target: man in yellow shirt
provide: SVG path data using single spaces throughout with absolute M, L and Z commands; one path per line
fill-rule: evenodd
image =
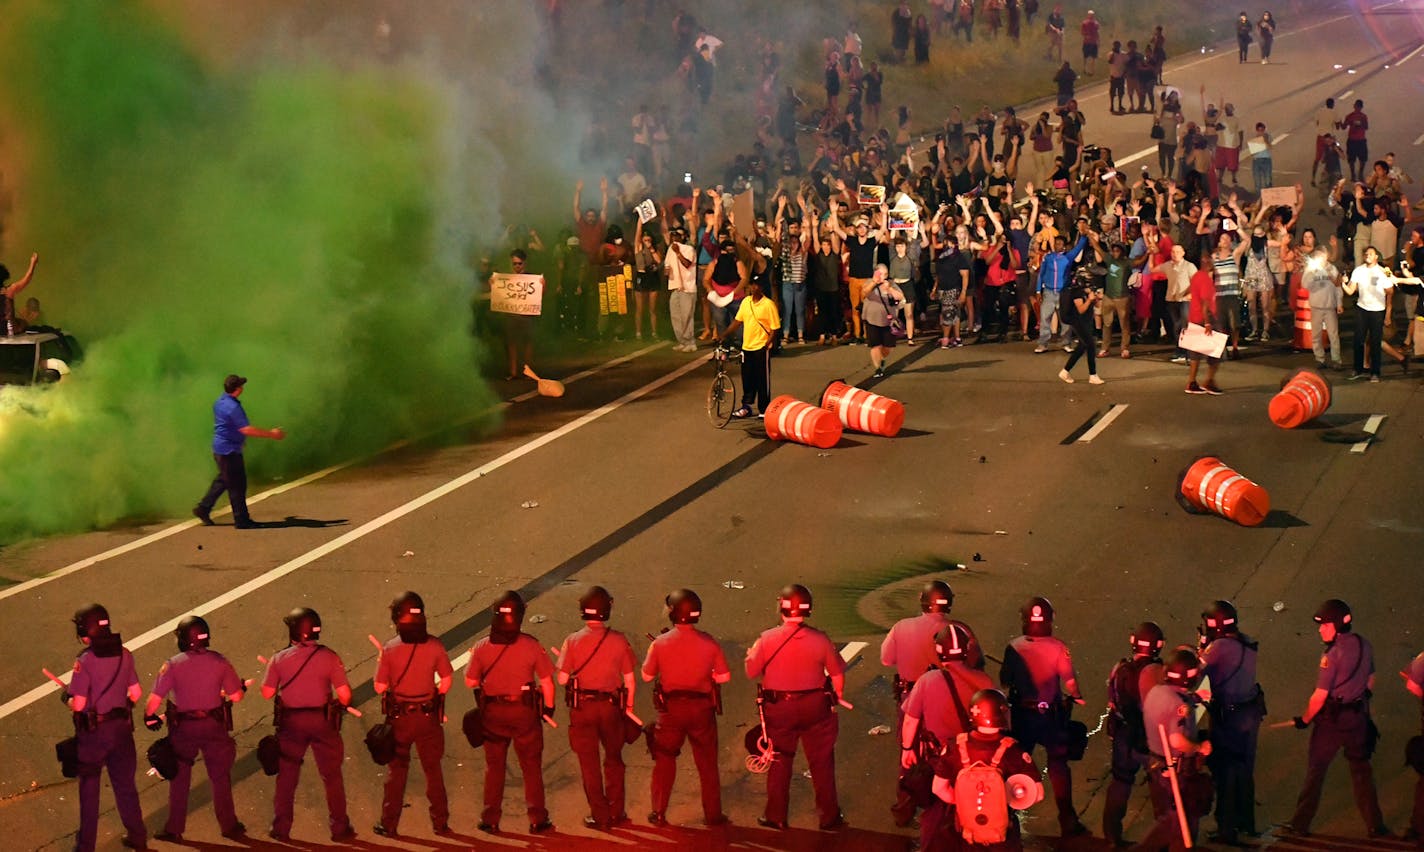
M 734 320 L 728 327 L 721 340 L 723 345 L 741 328 L 743 357 L 741 368 L 743 392 L 742 406 L 732 414 L 733 419 L 751 417 L 753 404 L 758 410 L 757 418 L 763 418 L 770 403 L 769 378 L 769 350 L 775 334 L 782 327 L 775 300 L 766 297 L 764 273 L 751 275 L 749 283 L 749 297 L 742 300 Z

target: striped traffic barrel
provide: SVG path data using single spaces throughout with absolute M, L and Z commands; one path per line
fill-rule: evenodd
M 1205 456 L 1196 461 L 1183 471 L 1178 480 L 1177 499 L 1181 507 L 1194 514 L 1215 513 L 1243 526 L 1253 527 L 1263 523 L 1270 510 L 1270 498 L 1266 490 L 1213 456 Z
M 1328 380 L 1313 370 L 1301 368 L 1282 381 L 1280 392 L 1269 401 L 1268 411 L 1270 418 L 1275 425 L 1288 429 L 1295 428 L 1314 419 L 1324 413 L 1332 403 L 1331 388 Z
M 844 427 L 853 431 L 868 433 L 884 437 L 894 437 L 900 430 L 904 421 L 904 405 L 899 401 L 849 385 L 843 380 L 834 380 L 823 391 L 820 407 L 833 413 Z
M 832 414 L 826 410 L 795 399 L 788 395 L 781 395 L 772 400 L 765 412 L 764 422 L 767 435 L 774 440 L 787 440 L 827 449 L 838 443 L 842 435 L 842 426 Z

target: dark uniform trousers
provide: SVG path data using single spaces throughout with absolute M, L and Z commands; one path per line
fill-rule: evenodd
M 1170 778 L 1163 768 L 1153 768 L 1148 771 L 1149 791 L 1156 819 L 1147 835 L 1131 848 L 1135 850 L 1183 850 L 1187 848 L 1183 840 Z M 1187 759 L 1178 764 L 1178 778 L 1189 832 L 1195 847 L 1200 820 L 1207 809 L 1192 792 L 1204 784 L 1210 787 L 1210 780 L 1202 776 L 1195 760 Z M 1158 758 L 1153 762 L 1160 767 L 1162 759 Z
M 277 733 L 280 749 L 280 758 L 274 800 L 273 832 L 289 835 L 294 817 L 294 797 L 305 752 L 310 748 L 323 784 L 329 817 L 329 827 L 333 836 L 349 828 L 342 770 L 344 746 L 340 733 L 331 726 L 324 707 L 312 709 L 284 708 L 282 724 Z
M 76 733 L 77 740 L 80 808 L 80 825 L 75 844 L 76 852 L 93 852 L 96 845 L 102 770 L 107 769 L 119 814 L 130 840 L 146 842 L 147 836 L 135 782 L 137 759 L 131 719 L 119 718 L 99 722 L 95 729 Z
M 175 720 L 171 722 L 170 740 L 178 759 L 177 775 L 169 782 L 169 814 L 165 829 L 170 834 L 181 835 L 185 831 L 192 772 L 195 759 L 201 753 L 212 790 L 214 810 L 221 830 L 227 832 L 238 824 L 232 796 L 231 772 L 236 756 L 236 744 L 228 732 L 220 711 L 212 718 Z
M 767 820 L 783 824 L 788 822 L 790 784 L 798 741 L 802 741 L 811 773 L 816 803 L 822 825 L 839 818 L 840 810 L 835 777 L 834 750 L 839 728 L 839 719 L 830 706 L 827 694 L 821 690 L 764 704 L 765 731 L 775 750 L 767 781 L 768 799 L 765 814 Z
M 1042 745 L 1045 751 L 1047 770 L 1052 786 L 1060 828 L 1066 830 L 1078 822 L 1072 798 L 1071 772 L 1068 761 L 1067 720 L 1060 709 L 1052 707 L 1041 713 L 1033 709 L 1015 706 L 1011 710 L 1012 735 L 1029 754 L 1036 746 Z
M 523 702 L 498 702 L 486 700 L 482 705 L 482 721 L 484 728 L 484 747 L 486 763 L 484 789 L 484 804 L 481 821 L 491 825 L 499 825 L 502 813 L 502 805 L 506 776 L 506 760 L 509 747 L 512 740 L 521 771 L 529 823 L 540 824 L 548 819 L 542 770 L 543 727 L 534 708 Z
M 701 786 L 701 798 L 705 818 L 711 820 L 722 815 L 721 793 L 718 763 L 718 734 L 715 711 L 711 698 L 668 696 L 666 710 L 659 713 L 653 730 L 651 748 L 654 763 L 651 786 L 652 811 L 666 814 L 676 773 L 676 759 L 685 740 L 690 743 Z
M 228 494 L 234 520 L 237 524 L 250 521 L 246 502 L 247 478 L 243 454 L 239 452 L 224 455 L 214 454 L 218 473 L 207 492 L 197 505 L 205 512 L 211 512 L 218 499 L 225 490 Z
M 1254 701 L 1241 705 L 1221 705 L 1213 707 L 1211 732 L 1212 754 L 1207 760 L 1216 792 L 1215 816 L 1219 831 L 1228 836 L 1240 833 L 1256 834 L 1254 771 L 1258 736 L 1262 715 L 1259 705 Z
M 1111 741 L 1111 775 L 1105 796 L 1103 816 L 1103 829 L 1105 838 L 1112 843 L 1122 839 L 1124 820 L 1138 772 L 1148 766 L 1149 755 L 1135 748 L 1133 733 L 1126 722 L 1111 717 L 1108 722 Z
M 1317 812 L 1327 769 L 1337 753 L 1342 750 L 1349 767 L 1356 805 L 1369 831 L 1384 825 L 1379 805 L 1370 762 L 1371 751 L 1367 742 L 1370 717 L 1363 700 L 1352 705 L 1343 705 L 1333 709 L 1330 704 L 1312 721 L 1306 777 L 1290 824 L 1300 831 L 1307 831 Z
M 399 823 L 408 777 L 412 747 L 416 750 L 426 779 L 426 797 L 429 802 L 432 827 L 443 827 L 448 823 L 449 815 L 448 801 L 441 762 L 443 758 L 445 745 L 444 729 L 436 712 L 404 712 L 393 717 L 391 721 L 396 742 L 395 756 L 388 765 L 381 812 L 381 825 L 394 830 Z
M 614 700 L 593 699 L 583 695 L 579 707 L 570 709 L 569 737 L 571 747 L 578 757 L 584 791 L 595 820 L 604 824 L 626 816 L 625 797 L 625 764 L 622 757 L 622 750 L 625 743 L 623 713 Z M 600 762 L 600 744 L 602 748 L 602 757 Z

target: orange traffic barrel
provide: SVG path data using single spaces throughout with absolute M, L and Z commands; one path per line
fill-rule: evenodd
M 1268 410 L 1270 418 L 1277 426 L 1288 429 L 1295 428 L 1318 417 L 1328 409 L 1331 403 L 1331 387 L 1327 379 L 1312 370 L 1301 368 L 1282 381 L 1280 392 L 1271 399 Z
M 1264 521 L 1270 510 L 1270 498 L 1266 490 L 1237 472 L 1215 457 L 1205 455 L 1185 469 L 1179 478 L 1177 500 L 1182 507 L 1193 514 L 1215 513 L 1244 526 L 1257 526 Z
M 904 407 L 901 402 L 847 384 L 842 380 L 834 380 L 823 391 L 820 407 L 834 414 L 845 429 L 893 438 L 900 430 L 904 421 Z
M 788 395 L 781 395 L 772 400 L 765 412 L 764 422 L 767 435 L 774 440 L 788 440 L 825 449 L 831 448 L 840 441 L 843 429 L 840 423 L 829 411 L 798 400 Z

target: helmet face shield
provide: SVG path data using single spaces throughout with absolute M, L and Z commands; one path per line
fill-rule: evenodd
M 813 601 L 811 593 L 805 586 L 798 584 L 792 584 L 783 588 L 778 597 L 778 605 L 780 614 L 784 617 L 795 618 L 806 618 L 812 613 Z

